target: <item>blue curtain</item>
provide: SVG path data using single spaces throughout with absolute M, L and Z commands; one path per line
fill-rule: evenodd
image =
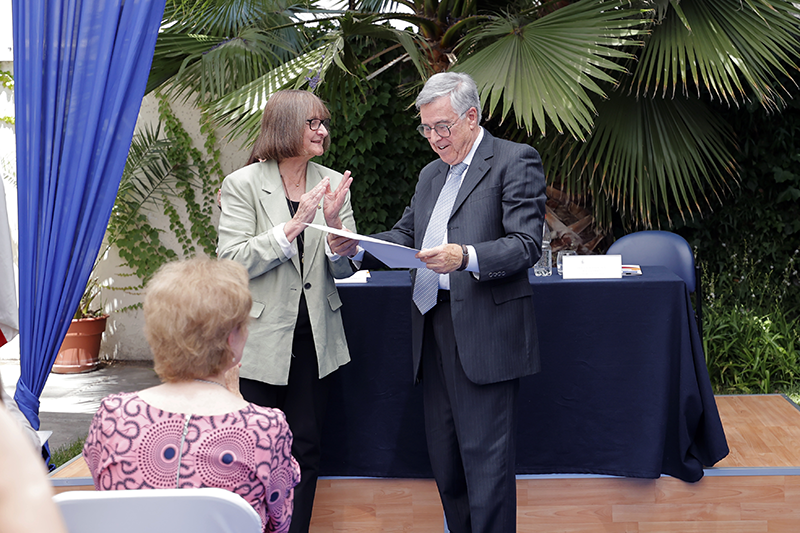
M 117 192 L 149 72 L 165 0 L 13 0 L 13 17 L 16 141 L 19 220 L 19 309 L 21 373 L 14 398 L 35 429 L 39 428 L 39 399 L 59 348 L 84 289 L 100 247 Z

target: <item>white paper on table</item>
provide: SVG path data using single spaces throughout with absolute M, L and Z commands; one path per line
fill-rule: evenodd
M 607 255 L 572 255 L 563 257 L 563 279 L 613 279 L 622 277 L 622 256 L 617 254 L 611 254 Z
M 347 231 L 335 229 L 327 226 L 307 223 L 306 226 L 336 235 L 359 241 L 360 246 L 370 253 L 390 268 L 426 268 L 425 263 L 415 257 L 419 250 Z
M 346 278 L 335 279 L 334 282 L 338 284 L 367 283 L 370 274 L 369 270 L 359 270 L 354 273 L 350 276 Z

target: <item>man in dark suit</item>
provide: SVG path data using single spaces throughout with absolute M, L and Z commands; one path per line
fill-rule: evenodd
M 481 109 L 477 86 L 467 74 L 442 73 L 431 76 L 416 100 L 422 123 L 418 128 L 440 158 L 423 168 L 410 205 L 392 229 L 374 237 L 422 250 L 417 255 L 428 267 L 415 272 L 412 311 L 413 370 L 416 382 L 423 383 L 425 423 L 429 455 L 451 533 L 506 533 L 516 531 L 515 454 L 519 378 L 537 372 L 540 368 L 535 318 L 527 272 L 540 256 L 545 204 L 545 181 L 539 154 L 530 146 L 497 139 L 480 127 Z M 332 251 L 349 255 L 355 251 L 355 241 L 330 236 Z M 368 253 L 361 267 L 370 267 Z

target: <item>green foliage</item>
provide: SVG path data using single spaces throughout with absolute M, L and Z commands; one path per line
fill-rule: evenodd
M 727 112 L 729 121 L 734 125 L 740 148 L 737 159 L 740 163 L 740 186 L 733 190 L 712 213 L 707 213 L 702 220 L 693 220 L 679 231 L 697 251 L 699 258 L 711 275 L 722 274 L 736 270 L 736 258 L 751 257 L 761 271 L 773 273 L 772 283 L 780 283 L 785 289 L 781 304 L 791 319 L 800 316 L 800 283 L 796 263 L 800 241 L 800 132 L 800 103 L 795 100 L 781 113 L 768 114 L 756 107 Z
M 160 128 L 147 128 L 135 133 L 126 163 L 114 208 L 108 225 L 107 236 L 108 245 L 116 247 L 121 258 L 143 284 L 161 264 L 178 256 L 162 243 L 160 237 L 161 231 L 152 227 L 148 221 L 147 212 L 160 205 L 159 200 L 172 190 L 171 186 L 173 167 L 167 156 L 168 141 L 158 139 Z M 121 290 L 136 290 L 142 287 L 140 283 L 133 287 L 122 287 Z
M 6 116 L 2 116 L 1 118 L 0 116 L 0 122 L 3 122 L 10 125 L 15 125 L 15 117 Z
M 190 224 L 189 230 L 182 224 L 177 210 L 168 197 L 162 196 L 166 212 L 170 218 L 170 228 L 175 232 L 182 247 L 184 257 L 196 254 L 195 242 L 206 255 L 215 255 L 217 234 L 211 219 L 215 196 L 214 192 L 224 178 L 219 163 L 219 151 L 211 151 L 212 163 L 207 162 L 201 151 L 193 146 L 191 137 L 171 110 L 166 98 L 160 97 L 159 102 L 159 109 L 170 144 L 168 151 L 169 160 L 173 165 L 176 181 L 175 185 L 178 196 L 182 199 Z M 217 145 L 213 128 L 209 127 L 205 116 L 201 129 L 206 138 L 205 147 Z M 199 189 L 201 197 L 196 199 L 196 185 Z
M 161 265 L 169 261 L 202 253 L 211 256 L 215 255 L 217 232 L 211 219 L 214 206 L 215 192 L 223 177 L 219 159 L 216 135 L 204 116 L 201 126 L 207 158 L 194 146 L 188 133 L 174 114 L 165 98 L 159 95 L 159 112 L 164 125 L 165 138 L 160 138 L 160 126 L 154 130 L 146 128 L 135 134 L 108 229 L 108 245 L 116 247 L 125 264 L 139 281 L 130 286 L 114 288 L 131 292 L 138 292 Z M 181 247 L 179 251 L 173 250 L 161 240 L 165 230 L 153 226 L 148 215 L 158 210 L 169 218 L 169 228 Z
M 98 278 L 92 275 L 88 281 L 85 289 L 73 318 L 75 319 L 92 318 L 103 316 L 104 312 L 104 306 L 98 299 L 101 295 L 101 286 Z
M 693 220 L 678 230 L 695 249 L 703 272 L 702 283 L 706 298 L 704 318 L 704 347 L 712 383 L 718 392 L 754 393 L 798 390 L 800 374 L 800 325 L 800 277 L 797 270 L 800 257 L 800 179 L 800 106 L 795 100 L 780 113 L 767 113 L 754 104 L 738 110 L 719 109 L 718 113 L 733 126 L 739 146 L 739 153 L 734 156 L 740 164 L 740 184 L 701 220 Z
M 400 80 L 398 74 L 388 75 L 373 79 L 359 103 L 346 108 L 342 98 L 329 98 L 328 104 L 333 119 L 331 148 L 319 162 L 341 172 L 350 169 L 354 179 L 351 189 L 351 198 L 359 233 L 370 234 L 388 229 L 399 219 L 413 194 L 419 172 L 423 166 L 435 158 L 426 140 L 416 132 L 417 120 L 412 98 L 401 96 L 398 87 Z M 344 81 L 344 85 L 351 84 L 355 88 L 355 82 Z
M 4 86 L 12 91 L 14 87 L 13 73 L 9 71 L 0 70 L 0 85 Z
M 706 296 L 704 310 L 704 350 L 712 384 L 717 393 L 770 393 L 791 389 L 800 375 L 800 308 L 787 305 L 786 296 L 792 286 L 787 284 L 787 271 L 777 272 L 773 269 L 765 269 L 762 262 L 747 255 L 731 257 L 730 271 L 716 273 L 704 272 Z M 790 261 L 789 268 L 795 268 L 795 258 Z
M 82 454 L 82 452 L 86 437 L 84 437 L 72 442 L 51 450 L 51 463 L 57 468 L 63 465 L 72 459 Z

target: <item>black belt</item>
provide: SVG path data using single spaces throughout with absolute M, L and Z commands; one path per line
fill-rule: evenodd
M 450 292 L 449 290 L 439 289 L 438 292 L 437 297 L 437 301 L 440 302 L 449 302 L 450 300 Z

